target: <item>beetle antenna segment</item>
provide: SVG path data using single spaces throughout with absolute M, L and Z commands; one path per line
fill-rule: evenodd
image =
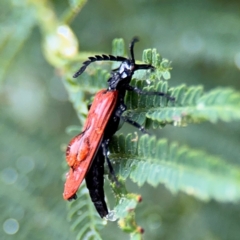
M 73 78 L 76 78 L 83 73 L 88 66 L 89 65 L 93 62 L 100 61 L 117 61 L 122 62 L 127 60 L 127 58 L 119 56 L 107 55 L 103 54 L 101 55 L 96 55 L 92 57 L 89 57 L 87 61 L 83 62 L 83 66 L 73 75 Z
M 135 63 L 134 52 L 134 44 L 139 41 L 139 38 L 138 37 L 134 37 L 129 45 L 130 52 L 130 56 L 133 63 Z

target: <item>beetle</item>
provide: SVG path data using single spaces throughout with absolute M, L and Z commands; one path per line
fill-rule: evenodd
M 103 173 L 104 160 L 106 159 L 110 172 L 117 183 L 114 171 L 108 156 L 108 149 L 109 143 L 112 137 L 118 129 L 120 121 L 126 122 L 138 128 L 141 132 L 146 133 L 145 128 L 128 117 L 122 115 L 127 108 L 124 102 L 126 91 L 133 91 L 139 94 L 164 96 L 174 102 L 174 98 L 162 92 L 158 92 L 154 91 L 150 92 L 144 91 L 136 87 L 131 86 L 130 82 L 135 71 L 140 70 L 154 70 L 153 66 L 149 64 L 136 64 L 134 56 L 134 44 L 139 40 L 135 36 L 129 46 L 130 54 L 130 58 L 126 58 L 121 56 L 105 55 L 97 55 L 90 57 L 84 62 L 82 66 L 73 76 L 75 78 L 82 74 L 88 66 L 90 64 L 97 61 L 114 61 L 121 62 L 117 69 L 112 70 L 110 78 L 108 80 L 108 88 L 97 92 L 89 111 L 86 122 L 81 133 L 72 139 L 69 144 L 66 151 L 66 158 L 67 162 L 70 167 L 70 171 L 67 175 L 64 189 L 63 198 L 66 200 L 76 199 L 76 193 L 84 177 L 90 193 L 90 196 L 94 204 L 96 209 L 101 217 L 106 217 L 108 213 L 107 205 L 104 199 L 103 180 Z

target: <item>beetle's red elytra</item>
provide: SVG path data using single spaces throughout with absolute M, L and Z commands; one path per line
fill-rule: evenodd
M 103 133 L 114 108 L 115 108 L 117 97 L 118 92 L 114 91 L 100 90 L 96 95 L 93 102 L 89 112 L 87 118 L 86 122 L 83 128 L 83 132 L 78 135 L 71 140 L 67 148 L 66 153 L 66 159 L 70 167 L 71 167 L 66 179 L 63 196 L 65 200 L 73 198 L 84 178 L 95 156 L 103 137 Z

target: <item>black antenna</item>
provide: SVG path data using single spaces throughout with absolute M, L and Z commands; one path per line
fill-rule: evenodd
M 139 41 L 139 38 L 138 37 L 134 37 L 131 42 L 129 46 L 130 51 L 130 55 L 131 59 L 133 62 L 134 63 L 135 63 L 134 52 L 134 44 Z
M 125 58 L 125 57 L 109 55 L 104 55 L 105 54 L 101 55 L 96 55 L 92 57 L 89 57 L 87 61 L 83 62 L 83 66 L 73 75 L 73 78 L 76 78 L 84 72 L 88 65 L 89 65 L 93 62 L 100 61 L 117 61 L 122 62 L 128 59 Z
M 135 70 L 149 70 L 147 69 L 153 70 L 156 68 L 150 64 L 135 64 L 134 51 L 134 44 L 139 41 L 139 38 L 138 37 L 134 37 L 129 45 L 130 53 L 132 62 L 133 62 L 135 66 Z

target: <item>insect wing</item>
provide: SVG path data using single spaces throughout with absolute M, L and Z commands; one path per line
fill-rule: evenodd
M 72 139 L 68 145 L 66 152 L 66 160 L 69 166 L 72 167 L 79 161 L 80 161 L 84 160 L 87 156 L 90 150 L 89 137 L 89 132 L 87 128 L 86 130 L 81 133 Z
M 69 199 L 75 198 L 77 190 L 85 177 L 90 166 L 95 157 L 101 143 L 102 139 L 104 135 L 104 131 L 109 120 L 115 108 L 117 100 L 118 95 L 118 91 L 114 91 L 100 90 L 96 95 L 94 99 L 91 107 L 88 114 L 86 122 L 83 128 L 83 132 L 71 140 L 67 148 L 66 153 L 66 159 L 70 167 L 70 170 L 66 176 L 66 180 L 64 188 L 63 198 L 66 200 L 71 200 Z
M 92 201 L 97 211 L 102 218 L 106 216 L 108 213 L 108 209 L 105 201 L 104 188 L 104 161 L 105 157 L 104 156 L 102 147 L 100 145 L 100 147 L 89 170 L 85 177 L 86 185 L 89 190 L 89 193 Z

